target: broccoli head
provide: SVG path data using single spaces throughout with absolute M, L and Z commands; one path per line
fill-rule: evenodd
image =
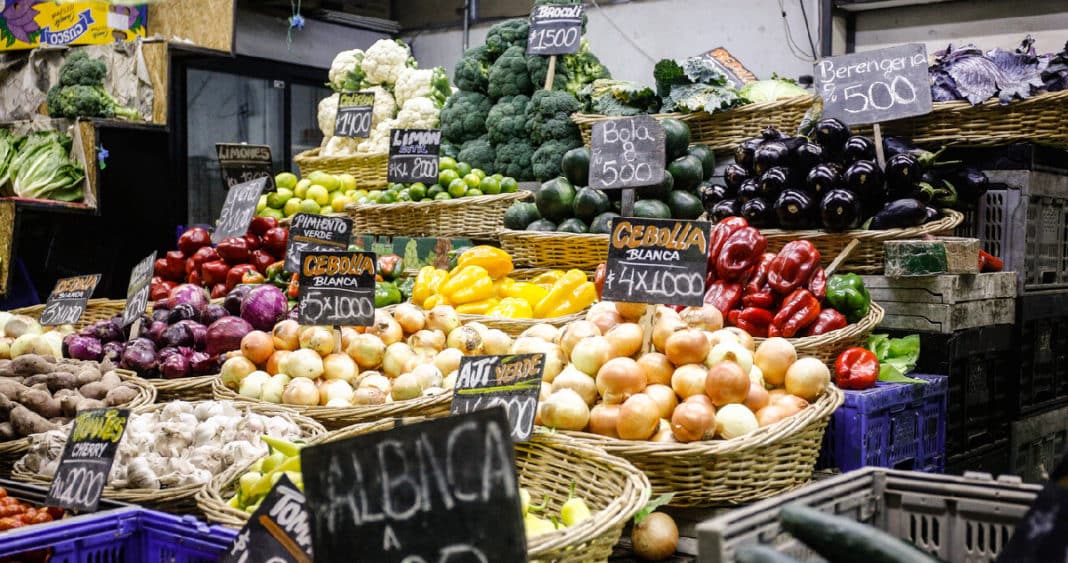
M 460 146 L 452 143 L 445 139 L 442 139 L 439 150 L 439 156 L 444 157 L 449 157 L 455 159 L 457 158 L 459 154 Z
M 531 168 L 531 159 L 535 148 L 527 138 L 514 138 L 503 144 L 497 144 L 495 148 L 496 152 L 493 170 L 497 173 L 512 177 L 521 181 L 534 180 L 533 172 Z
M 573 140 L 579 137 L 579 131 L 577 126 L 571 119 L 570 115 L 580 109 L 580 104 L 574 96 L 565 91 L 551 91 L 539 90 L 534 94 L 529 105 L 527 113 L 526 131 L 533 142 L 538 145 L 554 139 L 560 139 Z
M 549 57 L 534 55 L 528 55 L 526 61 L 528 74 L 534 89 L 540 89 L 544 87 L 548 73 Z M 557 90 L 564 90 L 570 80 L 564 65 L 559 63 L 555 67 L 552 89 Z
M 50 116 L 74 119 L 80 117 L 96 117 L 105 118 L 120 117 L 132 120 L 138 120 L 142 118 L 136 110 L 121 105 L 100 86 L 92 86 L 76 84 L 68 86 L 52 86 L 47 95 L 48 112 Z
M 105 63 L 99 60 L 90 58 L 84 50 L 76 50 L 69 56 L 65 60 L 59 71 L 59 85 L 64 86 L 78 85 L 93 86 L 102 86 L 107 73 L 107 67 Z
M 564 153 L 583 144 L 580 137 L 570 139 L 552 139 L 541 145 L 534 153 L 531 158 L 531 165 L 535 179 L 543 182 L 561 175 L 561 163 Z
M 580 43 L 580 49 L 576 54 L 562 56 L 562 61 L 565 74 L 567 78 L 565 89 L 573 94 L 577 94 L 584 87 L 595 80 L 611 78 L 611 74 L 589 47 L 589 42 L 583 38 Z
M 493 26 L 488 31 L 485 43 L 486 50 L 491 59 L 499 57 L 512 47 L 519 46 L 525 53 L 529 31 L 529 23 L 527 19 L 516 18 L 504 21 Z
M 454 82 L 459 89 L 474 92 L 486 93 L 488 84 L 488 74 L 490 66 L 490 59 L 485 46 L 479 46 L 467 50 L 457 62 L 454 74 Z
M 486 136 L 464 142 L 457 157 L 460 162 L 464 162 L 468 164 L 473 168 L 477 168 L 485 171 L 493 169 L 495 154 L 490 142 Z
M 493 104 L 491 100 L 486 96 L 477 92 L 459 91 L 450 96 L 440 112 L 440 125 L 443 137 L 454 144 L 461 144 L 466 141 L 478 138 L 486 133 L 485 121 L 486 116 Z
M 486 119 L 486 126 L 490 141 L 499 144 L 505 143 L 514 138 L 526 137 L 526 113 L 530 98 L 522 95 L 501 98 L 490 110 Z
M 534 88 L 527 71 L 527 58 L 525 54 L 525 47 L 513 46 L 506 51 L 494 62 L 489 71 L 487 92 L 490 97 L 494 99 L 506 96 L 525 95 L 530 95 Z
M 531 98 L 531 104 L 528 111 L 533 116 L 544 118 L 550 118 L 559 114 L 570 115 L 582 108 L 575 96 L 567 92 L 538 90 Z

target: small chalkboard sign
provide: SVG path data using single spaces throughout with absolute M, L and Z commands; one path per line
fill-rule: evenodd
M 44 504 L 84 512 L 95 512 L 105 486 L 130 414 L 129 409 L 100 408 L 80 411 L 76 417 Z
M 305 508 L 305 496 L 284 473 L 252 515 L 222 557 L 219 563 L 247 563 L 262 562 L 285 563 L 311 563 L 313 551 L 308 514 Z
M 644 115 L 597 122 L 593 125 L 591 141 L 591 160 L 589 174 L 589 186 L 603 190 L 640 187 L 653 185 L 663 181 L 665 162 L 665 133 L 658 121 L 652 117 Z
M 295 273 L 300 271 L 300 254 L 316 251 L 343 250 L 347 249 L 351 239 L 353 221 L 348 218 L 299 213 L 292 217 L 289 229 L 289 234 L 285 259 L 285 271 Z
M 527 558 L 513 448 L 508 420 L 502 408 L 492 408 L 358 436 L 350 439 L 307 446 L 300 452 L 316 561 L 350 561 L 358 554 L 358 560 L 385 563 L 438 562 L 463 563 L 488 562 L 525 562 Z
M 305 325 L 322 325 L 369 326 L 373 323 L 375 310 L 374 301 L 376 255 L 372 253 L 336 251 L 315 251 L 303 253 L 300 257 L 298 321 Z
M 451 409 L 452 414 L 461 414 L 494 407 L 499 405 L 505 409 L 509 420 L 513 441 L 526 443 L 533 433 L 534 420 L 537 410 L 545 358 L 543 354 L 521 354 L 517 355 L 467 356 L 461 358 Z
M 228 191 L 214 231 L 212 235 L 212 242 L 217 244 L 226 239 L 232 237 L 245 235 L 256 210 L 257 203 L 264 187 L 269 181 L 265 178 L 259 178 L 246 183 L 236 185 Z
M 848 125 L 875 123 L 930 113 L 932 109 L 926 49 L 923 44 L 908 44 L 888 48 L 820 59 L 814 66 L 815 81 L 823 101 L 823 117 L 837 118 Z
M 128 326 L 146 312 L 150 290 L 150 284 L 154 271 L 154 263 L 158 254 L 154 251 L 132 268 L 128 285 L 127 296 L 122 318 L 123 326 Z
M 45 326 L 53 326 L 76 323 L 81 317 L 89 300 L 101 278 L 101 274 L 92 274 L 71 277 L 58 280 L 47 300 L 46 304 L 39 317 L 39 322 Z
M 403 183 L 408 184 L 418 182 L 433 183 L 438 181 L 439 156 L 441 140 L 441 131 L 437 129 L 392 129 L 391 133 L 387 174 L 387 181 L 391 183 Z
M 274 191 L 272 156 L 270 147 L 266 145 L 253 145 L 241 143 L 216 143 L 216 149 L 225 189 L 229 189 L 239 184 L 243 184 L 259 178 L 267 178 L 267 182 L 264 186 L 263 191 Z
M 728 84 L 731 88 L 740 89 L 746 84 L 757 80 L 756 76 L 738 60 L 726 49 L 722 47 L 718 47 L 700 55 L 726 76 Z
M 529 22 L 529 30 L 526 54 L 531 55 L 560 55 L 577 53 L 580 47 L 584 9 L 583 4 L 547 4 L 535 6 L 532 11 Z
M 334 136 L 345 137 L 364 138 L 369 137 L 372 126 L 373 105 L 375 94 L 371 92 L 340 93 L 334 132 Z
M 666 219 L 627 218 L 613 218 L 609 243 L 606 275 L 603 294 L 605 300 L 692 306 L 701 306 L 706 289 L 707 256 L 712 224 L 707 222 Z

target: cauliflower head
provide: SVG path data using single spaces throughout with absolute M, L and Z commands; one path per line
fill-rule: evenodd
M 336 122 L 339 98 L 339 94 L 336 93 L 321 100 L 318 105 L 317 117 L 318 125 L 325 139 L 331 137 L 334 132 Z
M 373 86 L 362 90 L 373 92 L 375 97 L 372 112 L 372 128 L 385 121 L 395 117 L 397 110 L 397 103 L 389 91 L 381 86 Z
M 366 156 L 389 153 L 389 146 L 390 132 L 393 128 L 398 127 L 397 123 L 395 119 L 388 119 L 374 126 L 370 136 L 366 139 L 362 140 L 357 147 L 355 154 L 359 156 Z
M 373 44 L 365 53 L 361 63 L 361 67 L 366 76 L 366 80 L 372 84 L 394 84 L 398 79 L 402 69 L 415 66 L 414 60 L 411 56 L 409 47 L 403 41 L 382 39 Z
M 319 154 L 321 156 L 351 156 L 357 154 L 361 139 L 349 137 L 332 136 L 325 140 Z
M 360 48 L 347 51 L 341 51 L 335 56 L 328 74 L 329 84 L 335 91 L 355 91 L 365 86 L 365 74 L 361 67 L 365 54 Z
M 430 98 L 424 97 L 416 97 L 407 100 L 403 105 L 397 116 L 397 126 L 404 128 L 430 129 L 438 127 L 439 122 L 440 110 Z
M 398 106 L 403 106 L 408 100 L 419 97 L 430 98 L 439 108 L 443 106 L 451 92 L 451 88 L 447 75 L 442 67 L 437 67 L 430 69 L 420 69 L 406 68 L 401 71 L 394 87 L 394 94 Z

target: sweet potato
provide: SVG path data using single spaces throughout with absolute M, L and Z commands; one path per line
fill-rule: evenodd
M 20 393 L 18 397 L 18 402 L 45 418 L 53 418 L 62 415 L 62 408 L 60 402 L 54 399 L 47 390 L 32 387 Z
M 12 400 L 16 400 L 16 399 L 21 391 L 27 388 L 25 385 L 9 378 L 0 378 L 0 394 Z
M 9 418 L 9 413 L 14 407 L 16 403 L 4 395 L 0 395 L 0 421 L 7 421 Z
M 88 383 L 99 381 L 101 378 L 101 374 L 100 370 L 92 366 L 87 365 L 77 369 L 74 373 L 78 388 Z
M 4 422 L 0 424 L 0 441 L 5 441 L 14 439 L 16 437 L 11 422 Z
M 122 383 L 121 377 L 114 371 L 108 371 L 101 376 L 100 382 L 104 384 L 108 390 L 118 386 Z
M 75 375 L 72 373 L 64 371 L 57 371 L 50 374 L 50 379 L 46 382 L 50 390 L 54 393 L 60 390 L 67 389 L 75 389 L 79 387 Z
M 126 404 L 135 399 L 138 395 L 138 391 L 133 385 L 125 383 L 110 390 L 106 395 L 105 402 L 108 406 L 114 406 Z
M 54 368 L 54 364 L 50 363 L 42 356 L 28 354 L 16 358 L 12 360 L 12 368 L 15 374 L 21 376 L 28 376 L 51 373 Z
M 102 380 L 84 385 L 79 388 L 79 391 L 83 397 L 91 399 L 101 399 L 105 398 L 110 388 Z
M 10 423 L 16 435 L 22 437 L 55 429 L 57 426 L 38 414 L 21 405 L 17 405 L 11 412 L 10 417 Z
M 77 411 L 77 403 L 85 399 L 78 391 L 65 389 L 57 392 L 53 397 L 60 402 L 63 413 L 66 416 L 74 416 Z

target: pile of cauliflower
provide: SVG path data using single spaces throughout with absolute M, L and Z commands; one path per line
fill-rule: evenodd
M 320 101 L 318 107 L 318 123 L 324 137 L 320 149 L 320 156 L 366 156 L 388 153 L 389 131 L 395 128 L 438 128 L 440 110 L 452 91 L 444 68 L 419 69 L 407 45 L 402 40 L 378 40 L 365 51 L 358 49 L 338 53 L 332 63 L 329 73 L 329 85 L 337 92 L 372 91 L 375 95 L 370 136 L 366 138 L 333 137 L 338 105 L 339 93 L 334 94 Z

